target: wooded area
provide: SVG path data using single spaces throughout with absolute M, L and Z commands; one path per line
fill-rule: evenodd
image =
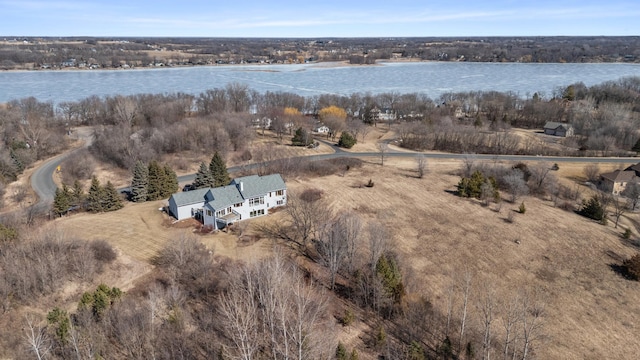
M 6 38 L 0 42 L 0 69 L 10 69 L 116 68 L 256 63 L 303 63 L 311 61 L 347 61 L 353 64 L 371 64 L 378 60 L 414 60 L 445 61 L 555 63 L 568 62 L 636 62 L 640 60 L 639 37 L 629 36 L 625 37 L 484 37 L 444 38 L 312 38 L 308 39 L 264 38 L 100 38 L 78 37 L 58 38 L 36 37 Z

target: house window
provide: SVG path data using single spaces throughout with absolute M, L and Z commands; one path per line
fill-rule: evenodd
M 206 211 L 207 216 L 211 217 L 212 215 L 212 211 L 208 209 Z
M 280 190 L 276 191 L 276 196 L 283 196 L 284 194 L 284 190 Z
M 243 203 L 237 203 L 233 205 L 235 206 L 233 207 L 242 207 Z
M 220 210 L 216 212 L 216 217 L 221 217 L 225 215 L 226 214 L 226 210 L 224 209 Z
M 277 203 L 277 205 L 283 205 L 284 203 L 284 201 L 282 200 L 278 200 Z
M 255 210 L 250 212 L 250 217 L 254 217 L 263 215 L 265 214 L 264 209 L 259 209 L 261 210 Z
M 251 206 L 251 207 L 260 205 L 264 204 L 264 197 L 255 197 L 257 198 L 253 198 L 249 199 L 249 206 Z

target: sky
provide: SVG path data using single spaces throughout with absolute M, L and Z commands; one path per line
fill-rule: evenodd
M 498 0 L 494 1 L 480 0 L 413 0 L 354 0 L 313 0 L 309 1 L 249 0 L 112 0 L 106 1 L 84 0 L 0 0 L 0 38 L 20 36 L 84 36 L 139 37 L 367 37 L 494 36 L 593 36 L 640 35 L 640 0 L 537 0 Z

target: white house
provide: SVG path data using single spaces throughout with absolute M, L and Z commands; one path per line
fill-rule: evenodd
M 326 134 L 330 132 L 330 128 L 325 125 L 321 124 L 318 124 L 317 126 L 313 128 L 313 132 L 321 134 Z
M 169 199 L 169 210 L 171 215 L 180 220 L 195 216 L 201 218 L 204 224 L 213 226 L 217 230 L 238 221 L 267 214 L 269 209 L 286 205 L 286 186 L 280 174 L 273 174 L 263 176 L 253 175 L 233 179 L 230 185 L 214 188 L 207 188 L 173 194 Z

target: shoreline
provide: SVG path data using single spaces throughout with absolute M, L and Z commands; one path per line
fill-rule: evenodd
M 414 59 L 402 59 L 378 59 L 372 64 L 351 64 L 348 60 L 320 61 L 304 63 L 250 63 L 230 64 L 178 65 L 149 66 L 131 67 L 126 68 L 120 67 L 100 68 L 82 67 L 46 68 L 30 68 L 8 69 L 0 69 L 0 73 L 21 72 L 66 72 L 103 71 L 123 71 L 177 69 L 204 67 L 250 67 L 273 66 L 285 66 L 306 65 L 311 67 L 324 68 L 355 67 L 363 67 L 383 66 L 387 64 L 429 63 L 463 63 L 486 64 L 554 64 L 612 64 L 640 65 L 640 63 L 619 61 L 611 62 L 550 62 L 546 63 L 532 62 L 497 62 L 479 61 L 475 62 L 471 61 L 445 61 Z

